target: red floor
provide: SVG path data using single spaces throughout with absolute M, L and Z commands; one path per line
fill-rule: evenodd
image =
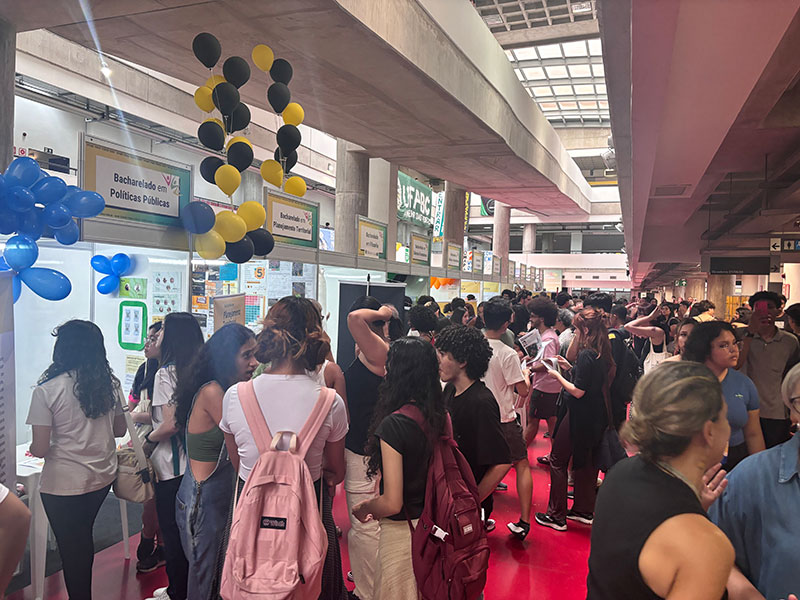
M 495 493 L 495 511 L 492 516 L 497 522 L 497 529 L 489 535 L 492 554 L 485 596 L 487 600 L 498 600 L 508 598 L 535 598 L 539 600 L 574 600 L 586 598 L 585 584 L 589 546 L 590 527 L 569 521 L 569 531 L 561 533 L 534 524 L 526 541 L 521 543 L 512 538 L 505 527 L 506 523 L 518 520 L 519 510 L 515 490 L 515 475 L 513 469 L 504 481 L 510 486 L 508 491 Z M 164 569 L 148 575 L 136 576 L 135 561 L 125 561 L 121 543 L 97 554 L 94 565 L 94 598 L 121 600 L 143 600 L 156 588 L 167 584 Z M 549 488 L 549 475 L 546 469 L 536 466 L 532 470 L 534 478 L 534 512 L 546 510 Z M 45 585 L 45 600 L 66 600 L 62 575 L 58 573 L 48 578 Z M 334 508 L 336 521 L 346 532 L 349 524 L 343 495 L 338 495 Z M 550 445 L 540 436 L 528 452 L 532 461 Z M 28 589 L 9 596 L 9 600 L 32 600 L 32 592 Z M 346 550 L 346 535 L 341 539 L 345 572 L 349 569 Z M 137 539 L 133 539 L 132 548 L 134 555 Z

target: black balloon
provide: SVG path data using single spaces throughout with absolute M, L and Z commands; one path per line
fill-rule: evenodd
M 267 98 L 274 111 L 278 114 L 282 113 L 285 108 L 291 101 L 291 93 L 287 85 L 283 83 L 273 83 L 268 89 L 267 94 Z
M 227 130 L 231 133 L 245 129 L 250 124 L 251 116 L 250 110 L 244 103 L 240 102 L 231 115 L 223 117 Z
M 218 151 L 223 149 L 225 142 L 225 133 L 220 125 L 212 121 L 206 121 L 199 126 L 197 136 L 200 142 L 207 148 Z
M 194 39 L 192 43 L 192 47 L 195 57 L 208 68 L 214 67 L 220 58 L 221 52 L 221 47 L 219 42 L 215 36 L 209 33 L 200 33 Z
M 214 156 L 208 156 L 200 162 L 200 173 L 203 179 L 208 182 L 215 185 L 215 174 L 218 168 L 226 163 L 218 157 Z
M 270 70 L 270 77 L 276 82 L 288 85 L 292 79 L 293 71 L 291 64 L 284 59 L 279 58 L 279 59 L 274 60 Z
M 284 173 L 289 173 L 296 164 L 298 159 L 298 155 L 296 150 L 290 153 L 286 154 L 283 153 L 280 148 L 276 148 L 274 155 L 274 160 L 282 164 L 284 168 Z M 285 164 L 282 162 L 285 157 Z
M 231 144 L 227 153 L 228 163 L 236 167 L 241 172 L 242 172 L 251 166 L 253 159 L 253 151 L 251 146 L 244 142 L 236 142 Z
M 223 65 L 223 75 L 226 80 L 238 88 L 242 87 L 249 80 L 251 72 L 250 67 L 246 60 L 237 56 L 227 58 Z
M 226 243 L 226 250 L 225 255 L 230 262 L 241 264 L 246 262 L 252 258 L 254 254 L 254 242 L 246 235 L 240 241 L 233 243 Z
M 254 255 L 259 256 L 266 256 L 273 250 L 275 242 L 271 233 L 267 230 L 263 228 L 259 228 L 247 233 L 245 237 L 250 239 L 254 246 Z
M 223 82 L 214 87 L 212 94 L 212 99 L 214 104 L 220 111 L 224 115 L 231 115 L 240 103 L 240 95 L 238 90 L 231 82 Z
M 289 154 L 300 146 L 301 140 L 301 134 L 298 128 L 293 125 L 286 124 L 280 127 L 276 135 L 276 139 L 279 147 L 285 155 Z

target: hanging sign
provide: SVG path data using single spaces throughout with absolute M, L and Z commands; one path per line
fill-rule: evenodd
M 477 250 L 472 251 L 473 257 L 473 272 L 481 274 L 484 272 L 484 255 L 483 251 Z
M 295 198 L 289 199 L 269 193 L 267 197 L 267 228 L 272 234 L 276 242 L 316 248 L 318 247 L 319 218 L 319 204 Z
M 426 266 L 430 264 L 430 239 L 412 233 L 411 236 L 410 255 L 412 264 L 422 265 Z
M 493 255 L 492 251 L 483 251 L 483 275 L 491 275 L 494 273 L 493 260 Z
M 493 256 L 492 263 L 492 276 L 500 276 L 501 272 L 502 258 L 497 256 Z
M 397 219 L 412 222 L 424 226 L 431 226 L 433 222 L 432 190 L 428 187 L 403 172 L 398 172 L 397 199 Z
M 439 192 L 433 195 L 435 208 L 434 212 L 433 229 L 433 236 L 434 238 L 443 236 L 444 226 L 444 214 L 445 192 Z
M 461 247 L 455 244 L 449 243 L 447 245 L 447 269 L 459 269 L 461 264 L 462 251 Z
M 364 256 L 374 258 L 383 259 L 387 259 L 387 225 L 366 218 L 358 214 L 357 219 L 357 228 L 359 244 L 359 256 Z

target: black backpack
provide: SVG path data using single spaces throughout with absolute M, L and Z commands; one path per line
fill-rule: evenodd
M 631 341 L 623 338 L 622 332 L 615 330 L 610 330 L 609 337 L 612 347 L 612 354 L 616 363 L 616 374 L 609 391 L 612 402 L 623 402 L 627 404 L 631 402 L 634 388 L 643 374 L 642 365 L 632 347 Z

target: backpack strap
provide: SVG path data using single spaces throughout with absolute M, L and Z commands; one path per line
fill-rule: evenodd
M 273 437 L 270 431 L 262 411 L 258 403 L 254 388 L 253 379 L 243 382 L 237 383 L 237 394 L 247 422 L 252 434 L 260 455 L 266 453 L 269 448 L 269 443 Z
M 335 390 L 326 387 L 322 387 L 316 403 L 312 411 L 297 436 L 299 443 L 297 454 L 304 459 L 326 419 L 335 400 L 336 394 Z
M 430 432 L 430 428 L 421 411 L 418 406 L 409 403 L 404 405 L 393 413 L 405 416 L 413 420 L 433 443 L 435 440 Z M 445 418 L 444 428 L 441 437 L 448 438 L 453 438 L 452 422 L 448 411 Z

